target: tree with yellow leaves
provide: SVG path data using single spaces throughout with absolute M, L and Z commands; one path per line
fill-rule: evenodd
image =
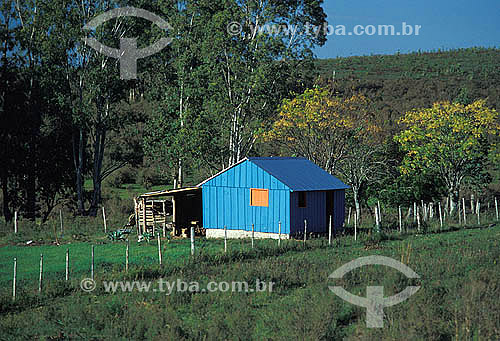
M 341 98 L 333 96 L 328 88 L 316 88 L 310 89 L 290 100 L 284 100 L 280 108 L 278 120 L 274 122 L 272 129 L 265 133 L 263 138 L 267 141 L 279 144 L 287 155 L 304 156 L 332 174 L 340 174 L 342 178 L 352 189 L 357 216 L 360 217 L 360 191 L 362 186 L 376 177 L 384 165 L 380 134 L 380 130 L 373 122 L 373 115 L 370 109 L 370 102 L 366 97 L 357 94 L 347 98 Z
M 271 130 L 267 131 L 263 136 L 265 141 L 279 144 L 289 155 L 304 156 L 332 174 L 346 152 L 348 138 L 355 135 L 360 121 L 365 119 L 368 113 L 367 108 L 368 101 L 363 95 L 355 95 L 346 99 L 337 98 L 331 95 L 329 89 L 316 87 L 305 91 L 292 99 L 285 99 L 279 109 L 279 117 L 274 123 Z
M 464 179 L 476 177 L 485 172 L 488 161 L 488 155 L 494 146 L 488 142 L 488 135 L 499 135 L 498 113 L 493 109 L 487 107 L 485 100 L 478 100 L 469 105 L 457 103 L 443 102 L 436 103 L 430 108 L 420 109 L 408 112 L 398 122 L 406 128 L 394 138 L 406 154 L 400 168 L 402 173 L 408 175 L 423 172 L 438 174 L 446 185 L 450 202 L 450 209 L 453 210 L 459 197 L 459 191 Z

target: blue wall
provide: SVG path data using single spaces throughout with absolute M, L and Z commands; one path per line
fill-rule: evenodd
M 203 184 L 202 189 L 203 213 L 203 226 L 207 229 L 223 229 L 225 225 L 229 229 L 252 231 L 250 226 L 254 223 L 256 232 L 278 233 L 278 222 L 281 221 L 282 227 L 281 232 L 285 234 L 301 233 L 304 229 L 304 219 L 307 219 L 309 232 L 327 232 L 328 220 L 326 211 L 327 197 L 326 191 L 314 191 L 306 192 L 306 208 L 298 208 L 298 192 L 291 192 L 290 188 L 274 177 L 250 161 L 246 160 Z M 336 232 L 341 231 L 345 216 L 345 190 L 334 190 L 333 195 L 333 223 Z M 269 207 L 258 207 L 250 206 L 250 188 L 261 188 L 269 190 Z
M 334 193 L 334 207 L 333 222 L 335 233 L 340 232 L 343 230 L 343 226 L 345 219 L 345 190 L 341 189 L 343 190 L 335 190 Z
M 251 224 L 255 224 L 255 232 L 265 232 L 278 233 L 278 222 L 281 221 L 282 227 L 281 233 L 287 234 L 290 230 L 290 209 L 289 188 L 274 177 L 249 161 L 244 161 L 202 185 L 203 211 L 203 228 L 210 228 L 223 229 L 225 225 L 229 229 L 246 230 L 251 232 Z M 258 207 L 250 206 L 250 188 L 258 188 L 269 189 L 269 207 Z
M 307 232 L 326 232 L 326 191 L 315 191 L 313 192 L 306 192 L 306 207 L 302 208 L 298 206 L 299 192 L 291 192 L 291 229 L 292 233 L 304 233 L 304 220 L 307 220 Z

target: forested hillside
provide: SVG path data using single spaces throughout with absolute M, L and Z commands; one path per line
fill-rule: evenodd
M 430 106 L 433 102 L 446 100 L 451 101 L 461 98 L 467 102 L 479 98 L 488 98 L 487 103 L 496 109 L 500 109 L 500 49 L 469 48 L 457 50 L 433 52 L 417 52 L 409 54 L 383 55 L 316 60 L 315 64 L 317 72 L 320 78 L 319 83 L 324 84 L 330 82 L 335 71 L 335 88 L 341 93 L 361 92 L 365 94 L 377 103 L 377 117 L 390 129 L 395 129 L 395 121 L 406 111 L 416 108 Z

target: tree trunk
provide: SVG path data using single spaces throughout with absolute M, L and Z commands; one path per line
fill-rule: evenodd
M 101 195 L 102 179 L 101 175 L 103 158 L 104 154 L 106 133 L 106 128 L 100 123 L 96 129 L 96 139 L 94 143 L 94 158 L 93 181 L 93 192 L 91 205 L 89 211 L 89 215 L 96 217 L 98 208 L 101 202 Z
M 450 187 L 448 191 L 449 191 L 448 193 L 450 205 L 450 216 L 454 211 L 455 209 L 459 199 L 459 193 L 458 188 L 454 187 Z
M 83 215 L 84 213 L 83 182 L 84 168 L 85 135 L 82 127 L 80 127 L 77 132 L 73 137 L 73 154 L 76 177 L 77 206 L 78 215 Z
M 353 190 L 353 195 L 355 206 L 356 214 L 355 218 L 357 223 L 359 222 L 360 218 L 360 206 L 358 196 L 358 189 L 353 186 L 352 188 Z
M 3 210 L 3 214 L 6 222 L 11 222 L 13 218 L 13 214 L 11 210 L 9 208 L 10 200 L 10 196 L 8 190 L 8 179 L 7 175 L 3 172 L 1 181 L 2 185 L 2 194 Z

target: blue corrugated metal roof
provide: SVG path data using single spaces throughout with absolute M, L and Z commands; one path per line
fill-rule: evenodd
M 304 191 L 327 190 L 347 189 L 349 187 L 340 180 L 330 174 L 312 162 L 305 158 L 289 157 L 249 157 L 248 160 L 272 175 L 285 184 L 293 191 Z

